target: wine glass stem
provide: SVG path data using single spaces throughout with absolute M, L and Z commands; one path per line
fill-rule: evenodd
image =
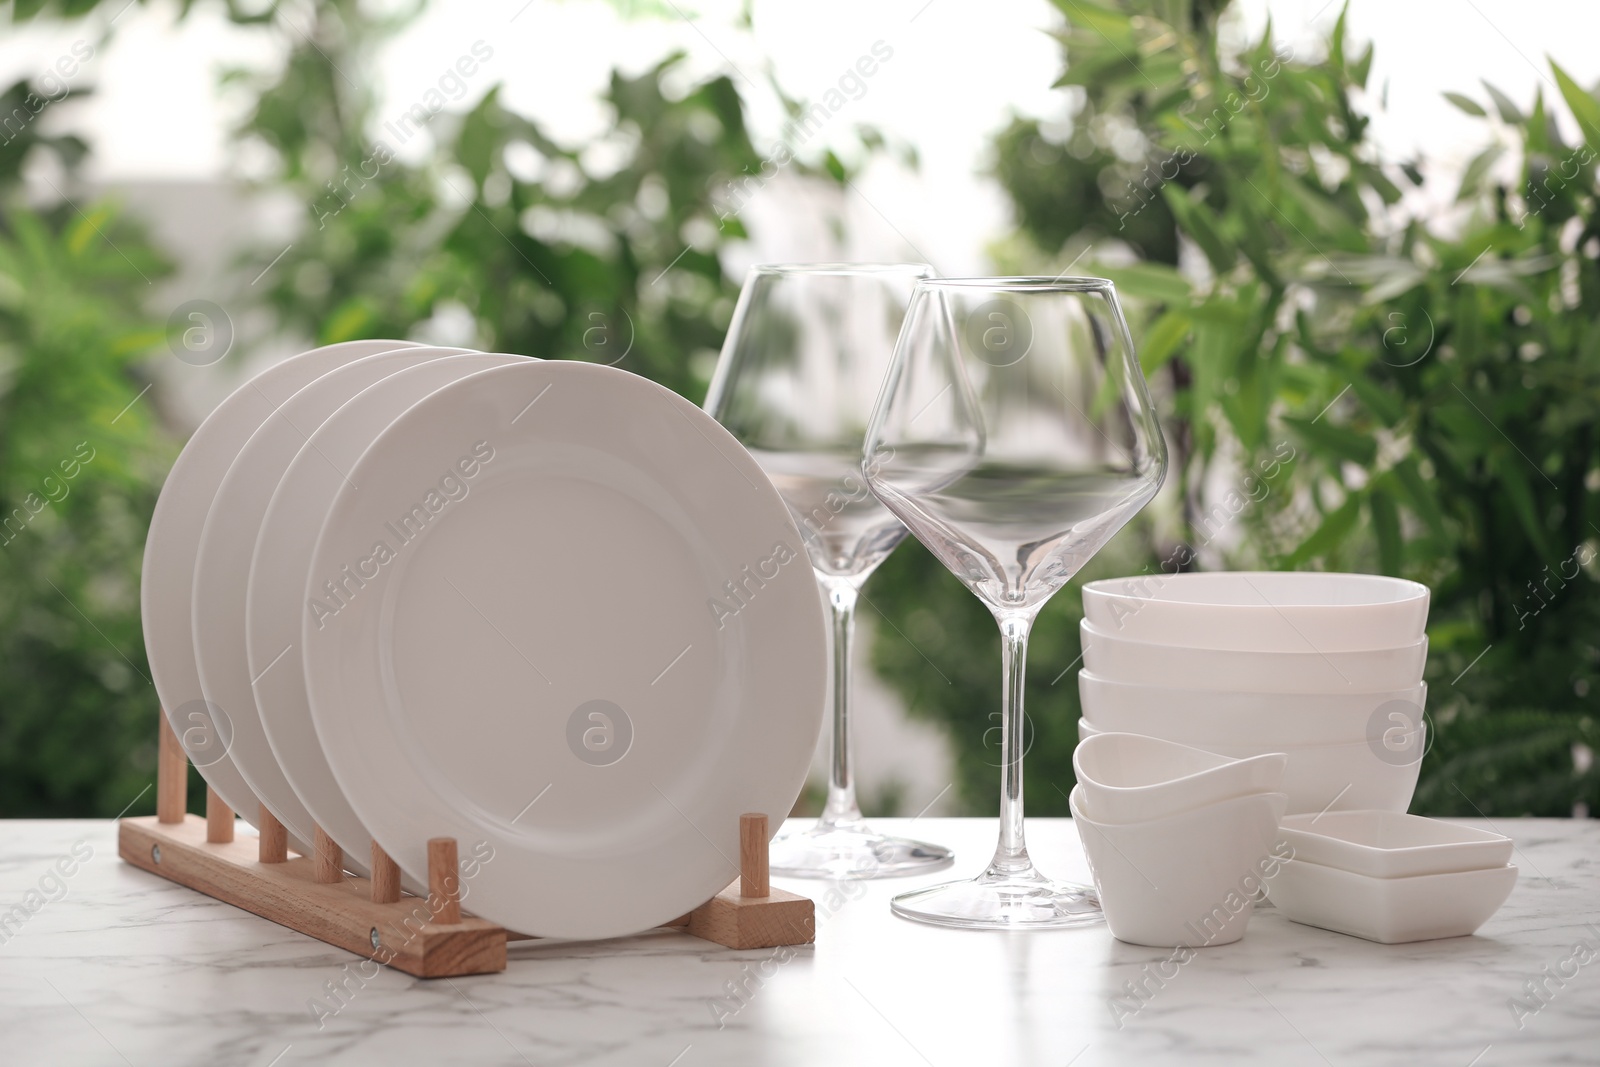
M 855 609 L 859 593 L 854 584 L 844 580 L 832 580 L 825 584 L 830 610 L 833 640 L 832 735 L 829 768 L 829 787 L 825 809 L 819 820 L 823 825 L 859 824 L 863 819 L 856 798 L 849 717 L 851 670 L 851 653 Z
M 1027 617 L 1009 616 L 999 619 L 1002 642 L 1003 664 L 1002 749 L 1002 783 L 999 836 L 996 852 L 990 867 L 990 871 L 1013 873 L 1032 868 L 1024 837 L 1023 762 L 1025 749 L 1024 714 L 1025 661 L 1032 620 Z

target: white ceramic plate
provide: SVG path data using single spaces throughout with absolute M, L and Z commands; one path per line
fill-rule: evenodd
M 1380 811 L 1348 811 L 1288 817 L 1280 827 L 1280 837 L 1294 849 L 1295 858 L 1372 877 L 1411 877 L 1505 866 L 1511 860 L 1513 840 L 1497 833 L 1420 816 Z
M 1267 883 L 1269 897 L 1277 908 L 1292 921 L 1382 943 L 1391 944 L 1470 935 L 1490 919 L 1509 896 L 1517 881 L 1518 869 L 1512 865 L 1460 872 L 1393 878 L 1376 878 L 1294 859 L 1285 862 L 1274 878 Z
M 821 726 L 826 657 L 821 606 L 799 534 L 784 504 L 748 453 L 705 413 L 655 383 L 605 366 L 552 361 L 489 369 L 441 389 L 397 419 L 371 446 L 340 489 L 313 553 L 301 630 L 311 711 L 327 759 L 361 822 L 409 876 L 424 880 L 428 838 L 451 835 L 474 861 L 462 875 L 469 910 L 529 935 L 585 938 L 617 936 L 660 925 L 704 902 L 737 876 L 739 813 L 766 812 L 775 831 L 801 790 Z
M 300 643 L 305 583 L 315 542 L 333 499 L 362 454 L 394 419 L 438 388 L 480 370 L 525 361 L 527 357 L 475 353 L 446 356 L 397 371 L 362 391 L 323 422 L 312 434 L 285 471 L 260 522 L 250 568 L 246 616 L 246 640 L 256 705 L 269 744 L 286 779 L 312 819 L 344 850 L 347 868 L 366 872 L 372 841 L 335 778 L 316 735 L 306 692 L 304 662 Z M 422 349 L 437 353 L 453 350 Z
M 389 350 L 413 347 L 408 341 L 366 340 L 326 346 L 291 358 L 266 369 L 222 401 L 194 432 L 171 469 L 156 505 L 148 533 L 141 575 L 141 614 L 148 659 L 161 705 L 190 759 L 224 802 L 253 825 L 257 820 L 258 801 L 230 758 L 232 724 L 205 704 L 194 655 L 191 603 L 195 560 L 204 524 L 217 490 L 237 454 L 257 428 L 290 396 L 328 371 L 362 357 Z M 307 846 L 298 838 L 291 846 L 303 852 Z
M 1085 619 L 1080 624 L 1084 668 L 1107 680 L 1179 688 L 1281 693 L 1364 693 L 1393 690 L 1417 685 L 1422 680 L 1428 645 L 1426 636 L 1397 647 L 1355 651 L 1246 651 L 1191 648 L 1128 640 L 1100 630 Z
M 411 347 L 368 356 L 322 375 L 279 405 L 242 447 L 217 490 L 204 525 L 195 561 L 191 605 L 195 657 L 204 700 L 225 712 L 234 727 L 230 757 L 247 784 L 271 813 L 294 835 L 307 842 L 314 838 L 313 820 L 289 784 L 267 740 L 255 702 L 245 636 L 246 599 L 250 564 L 261 521 L 277 484 L 312 432 L 331 414 L 360 391 L 400 369 L 465 350 Z M 303 582 L 303 573 L 286 573 L 280 580 Z
M 1429 588 L 1416 582 L 1376 575 L 1320 572 L 1217 572 L 1134 576 L 1096 581 L 1084 585 L 1083 600 L 1087 621 L 1103 631 L 1132 640 L 1220 650 L 1289 652 L 1319 650 L 1325 653 L 1367 650 L 1414 643 L 1424 634 L 1429 604 Z

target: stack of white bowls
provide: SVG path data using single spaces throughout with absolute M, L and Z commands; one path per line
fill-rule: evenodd
M 1428 588 L 1418 583 L 1381 576 L 1314 572 L 1222 572 L 1134 577 L 1093 582 L 1084 587 L 1083 662 L 1079 682 L 1083 711 L 1079 735 L 1129 731 L 1241 759 L 1279 751 L 1289 756 L 1284 781 L 1289 813 L 1365 809 L 1404 812 L 1410 804 L 1425 746 L 1423 718 Z
M 1287 797 L 1279 790 L 1288 758 L 1280 753 L 1238 760 L 1148 737 L 1109 732 L 1083 741 L 1073 754 L 1077 785 L 1068 799 L 1109 927 L 1117 939 L 1146 946 L 1194 948 L 1231 943 L 1244 935 L 1258 894 L 1277 872 L 1278 860 L 1271 855 Z

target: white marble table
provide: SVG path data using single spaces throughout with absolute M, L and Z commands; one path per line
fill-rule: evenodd
M 1307 1064 L 1435 1064 L 1453 1067 L 1600 1062 L 1600 821 L 1499 822 L 1516 839 L 1522 878 L 1506 906 L 1475 937 L 1386 947 L 1290 923 L 1272 909 L 1258 912 L 1243 942 L 1201 951 L 1131 1016 L 1110 1003 L 1170 953 L 1116 943 L 1103 926 L 1019 936 L 946 930 L 899 921 L 886 910 L 888 896 L 932 877 L 846 885 L 782 881 L 818 899 L 819 929 L 814 948 L 735 952 L 668 931 L 604 944 L 514 943 L 506 973 L 467 979 L 424 981 L 386 970 L 125 865 L 116 856 L 114 823 L 81 821 L 0 823 L 0 920 L 33 889 L 53 900 L 0 930 L 0 1062 L 7 1065 L 132 1064 L 294 1065 L 299 1064 L 626 1064 L 646 1067 L 898 1065 Z M 1032 852 L 1049 873 L 1082 878 L 1087 872 L 1069 819 L 1030 822 Z M 914 832 L 958 848 L 958 873 L 977 869 L 992 844 L 992 821 L 924 819 Z M 1512 1010 L 1529 979 L 1544 979 L 1549 993 L 1537 1012 Z M 1593 946 L 1592 961 L 1559 984 L 1544 976 L 1565 969 L 1579 940 Z M 73 850 L 66 879 L 48 873 Z M 906 832 L 904 820 L 881 820 L 883 828 Z

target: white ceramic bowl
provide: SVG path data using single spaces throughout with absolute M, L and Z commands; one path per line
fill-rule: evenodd
M 1471 935 L 1508 899 L 1517 879 L 1517 868 L 1512 865 L 1460 872 L 1392 878 L 1372 877 L 1297 859 L 1286 861 L 1267 887 L 1272 903 L 1292 921 L 1387 944 Z
M 1428 647 L 1426 636 L 1396 646 L 1357 651 L 1334 651 L 1308 648 L 1300 651 L 1254 651 L 1205 649 L 1133 640 L 1097 628 L 1086 618 L 1080 625 L 1084 668 L 1107 680 L 1178 688 L 1276 693 L 1369 693 L 1413 687 L 1421 681 Z
M 1422 725 L 1407 752 L 1399 755 L 1383 750 L 1382 745 L 1364 741 L 1348 744 L 1267 746 L 1247 741 L 1182 738 L 1179 742 L 1240 760 L 1276 751 L 1287 754 L 1283 790 L 1288 796 L 1288 814 L 1352 810 L 1406 811 L 1414 793 L 1426 744 L 1426 724 Z M 1079 721 L 1080 740 L 1104 732 L 1086 718 Z
M 1137 576 L 1089 582 L 1083 589 L 1085 616 L 1098 629 L 1127 639 L 1189 647 L 1250 651 L 1355 651 L 1412 644 L 1424 634 L 1430 590 L 1419 583 L 1376 575 L 1314 572 L 1219 572 Z
M 1088 816 L 1104 822 L 1117 824 L 1162 819 L 1228 799 L 1254 794 L 1279 792 L 1288 756 L 1275 753 L 1239 760 L 1152 737 L 1123 733 L 1105 733 L 1083 741 L 1074 750 L 1073 764 Z
M 1281 792 L 1238 797 L 1164 819 L 1121 825 L 1103 823 L 1085 814 L 1080 787 L 1074 789 L 1069 802 L 1110 930 L 1117 939 L 1136 944 L 1162 948 L 1219 946 L 1239 939 L 1246 931 L 1257 891 L 1277 863 L 1270 855 L 1286 798 Z
M 1371 877 L 1410 877 L 1503 867 L 1511 860 L 1513 840 L 1500 834 L 1424 817 L 1384 811 L 1345 811 L 1289 816 L 1280 824 L 1280 838 L 1293 849 L 1294 858 Z
M 1351 743 L 1367 738 L 1376 716 L 1381 730 L 1393 724 L 1386 712 L 1399 709 L 1411 722 L 1419 719 L 1426 702 L 1427 684 L 1374 693 L 1252 693 L 1216 690 L 1163 688 L 1159 686 L 1110 681 L 1086 669 L 1077 674 L 1084 715 L 1100 729 L 1143 734 L 1203 748 L 1199 740 L 1245 742 L 1264 746 Z

